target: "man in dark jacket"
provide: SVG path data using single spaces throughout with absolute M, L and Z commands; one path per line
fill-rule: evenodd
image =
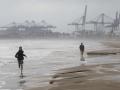
M 19 68 L 21 68 L 21 72 L 22 74 L 23 64 L 24 57 L 26 57 L 26 55 L 25 55 L 23 50 L 21 46 L 20 46 L 18 51 L 15 55 L 16 59 L 17 57 L 18 63 Z
M 82 57 L 84 53 L 84 46 L 82 42 L 81 45 L 79 47 Z

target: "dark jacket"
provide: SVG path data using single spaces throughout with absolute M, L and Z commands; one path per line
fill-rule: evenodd
M 84 45 L 80 45 L 79 49 L 80 47 L 80 51 L 84 51 Z
M 24 51 L 20 50 L 15 54 L 15 57 L 19 60 L 24 60 L 24 56 L 26 56 L 24 53 Z

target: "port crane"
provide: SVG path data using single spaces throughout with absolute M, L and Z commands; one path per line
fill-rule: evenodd
M 86 4 L 85 9 L 83 16 L 82 16 L 79 18 L 78 18 L 71 23 L 67 24 L 70 25 L 75 26 L 75 31 L 80 31 L 79 28 L 79 26 L 82 26 L 82 30 L 85 31 L 86 29 L 86 25 L 93 25 L 94 27 L 94 29 L 93 30 L 97 32 L 100 31 L 105 31 L 105 28 L 112 28 L 112 32 L 116 30 L 119 30 L 120 20 L 120 13 L 119 16 L 117 11 L 116 14 L 116 18 L 115 19 L 109 16 L 104 13 L 102 13 L 95 18 L 89 21 L 86 20 L 87 14 L 87 6 Z

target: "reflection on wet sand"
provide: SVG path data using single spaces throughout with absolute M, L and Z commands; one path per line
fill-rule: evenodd
M 81 56 L 80 61 L 85 61 L 85 60 L 84 56 Z
M 81 56 L 80 60 L 81 62 L 80 61 L 80 66 L 86 66 L 87 65 L 87 61 L 86 61 L 84 56 Z
M 20 76 L 20 81 L 18 82 L 20 87 L 24 88 L 25 86 L 26 80 L 24 79 L 26 76 L 25 77 L 22 73 Z
M 24 85 L 26 82 L 26 80 L 21 80 L 20 82 L 19 80 L 19 85 L 20 87 L 24 87 L 26 85 Z

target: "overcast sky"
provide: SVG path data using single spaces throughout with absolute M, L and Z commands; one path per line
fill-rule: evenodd
M 103 12 L 112 17 L 115 17 L 115 13 L 116 11 L 120 11 L 120 0 L 0 0 L 0 26 L 5 25 L 9 23 L 14 21 L 17 22 L 23 22 L 26 20 L 34 20 L 38 22 L 42 21 L 40 20 L 45 20 L 49 23 L 57 26 L 57 30 L 60 31 L 67 31 L 71 30 L 69 26 L 67 26 L 67 24 L 73 21 L 77 18 L 81 17 L 84 11 L 85 5 L 87 4 L 88 6 L 87 19 L 89 19 L 89 20 L 96 17 L 97 16 L 101 13 L 103 13 Z

